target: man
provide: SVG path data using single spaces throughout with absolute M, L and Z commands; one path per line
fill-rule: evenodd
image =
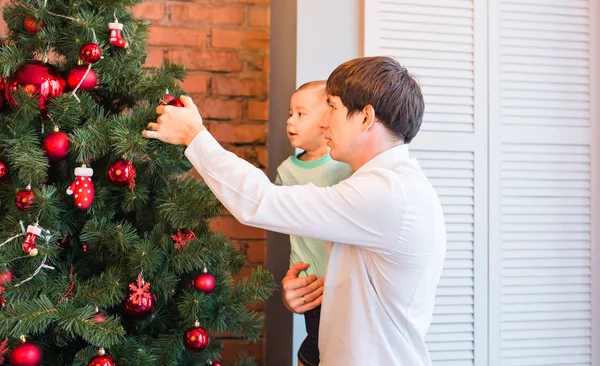
M 330 257 L 323 292 L 319 341 L 322 366 L 397 365 L 431 365 L 424 339 L 431 322 L 435 293 L 442 270 L 446 247 L 446 235 L 442 209 L 436 193 L 416 161 L 410 158 L 407 146 L 420 129 L 424 108 L 422 93 L 416 80 L 394 59 L 386 57 L 366 57 L 352 60 L 340 65 L 327 80 L 328 103 L 330 110 L 323 127 L 332 158 L 349 164 L 355 173 L 351 177 L 332 187 L 300 186 L 274 186 L 259 169 L 223 149 L 202 125 L 202 119 L 190 98 L 182 97 L 185 108 L 159 106 L 156 113 L 162 115 L 143 132 L 145 137 L 188 146 L 185 154 L 220 201 L 241 223 L 279 232 L 330 241 Z M 304 295 L 297 290 L 287 294 L 288 304 L 318 303 L 319 291 Z

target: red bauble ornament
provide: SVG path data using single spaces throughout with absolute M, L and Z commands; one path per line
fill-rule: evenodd
M 107 316 L 103 313 L 99 311 L 98 311 L 93 315 L 92 320 L 93 322 L 98 323 L 103 322 L 106 320 Z
M 166 90 L 166 92 L 162 99 L 160 100 L 160 104 L 165 105 L 169 105 L 178 107 L 182 107 L 184 106 L 181 100 L 173 95 L 169 94 L 168 90 Z
M 116 47 L 124 49 L 128 47 L 128 42 L 123 38 L 122 34 L 123 28 L 123 24 L 119 23 L 117 19 L 115 19 L 114 22 L 108 24 L 109 30 L 109 39 L 111 44 Z
M 33 17 L 29 16 L 27 16 L 24 20 L 24 28 L 28 34 L 36 34 L 40 31 L 45 28 L 45 24 L 43 21 L 39 22 L 38 21 L 38 20 Z
M 109 178 L 112 183 L 118 186 L 123 186 L 128 185 L 131 191 L 133 191 L 135 184 L 135 179 L 137 172 L 136 168 L 131 161 L 120 159 L 111 164 L 107 172 Z
M 211 274 L 210 275 L 205 267 L 203 273 L 197 276 L 194 282 L 194 286 L 197 292 L 202 292 L 208 294 L 212 292 L 215 288 L 216 284 L 216 279 Z
M 54 127 L 54 131 L 45 136 L 42 143 L 44 150 L 49 160 L 53 161 L 57 161 L 65 159 L 68 155 L 70 146 L 69 139 L 67 134 L 59 131 L 58 127 Z
M 19 209 L 23 211 L 27 211 L 30 210 L 34 200 L 35 200 L 35 193 L 32 191 L 30 186 L 28 185 L 25 190 L 22 190 L 17 193 L 16 200 L 16 204 Z
M 214 366 L 222 366 L 222 363 L 219 361 L 211 361 L 209 364 L 209 365 Z
M 37 239 L 37 237 L 41 234 L 42 230 L 37 224 L 27 226 L 27 230 L 22 246 L 23 251 L 30 256 L 35 256 L 39 253 L 35 243 Z
M 190 230 L 185 228 L 181 228 L 173 235 L 172 236 L 173 241 L 176 249 L 182 249 L 182 248 L 186 247 L 188 242 L 196 237 L 194 232 Z
M 101 47 L 94 43 L 89 43 L 82 46 L 80 50 L 80 56 L 83 61 L 89 64 L 93 64 L 100 60 L 102 56 L 102 52 Z
M 4 297 L 0 296 L 0 309 L 5 309 L 6 307 L 6 299 Z
M 74 201 L 77 208 L 81 210 L 87 210 L 91 205 L 94 199 L 95 192 L 93 183 L 91 179 L 93 175 L 93 169 L 87 168 L 84 163 L 81 167 L 75 168 L 74 173 L 76 178 L 66 191 L 68 195 L 74 195 Z
M 8 176 L 9 172 L 8 166 L 7 163 L 1 160 L 0 161 L 0 182 Z
M 0 111 L 3 108 L 6 101 L 5 96 L 5 86 L 7 79 L 3 77 L 0 77 Z
M 50 99 L 63 94 L 65 86 L 65 80 L 52 65 L 38 61 L 31 61 L 20 66 L 11 76 L 6 83 L 5 88 L 5 93 L 6 99 L 12 109 L 19 108 L 14 98 L 14 93 L 20 86 L 30 95 L 36 95 L 41 111 L 45 110 L 46 106 Z
M 199 322 L 195 322 L 194 326 L 187 329 L 183 337 L 184 346 L 191 352 L 199 352 L 205 349 L 208 345 L 210 340 L 208 333 L 204 328 L 200 327 Z
M 10 354 L 9 359 L 9 364 L 12 366 L 38 366 L 42 364 L 43 360 L 43 352 L 41 347 L 37 343 L 30 341 L 26 341 L 24 336 L 20 338 L 23 342 L 15 347 Z
M 67 83 L 70 89 L 75 89 L 79 84 L 79 89 L 87 91 L 91 91 L 95 88 L 97 81 L 97 76 L 94 70 L 84 65 L 78 65 L 70 70 L 67 79 Z
M 89 361 L 88 366 L 114 366 L 116 365 L 111 356 L 105 353 L 104 349 L 101 348 L 98 352 L 98 355 L 95 356 Z
M 153 313 L 156 307 L 156 296 L 150 287 L 150 283 L 145 283 L 141 274 L 138 275 L 137 284 L 129 284 L 129 295 L 125 305 L 125 311 L 129 314 L 138 317 L 146 317 Z

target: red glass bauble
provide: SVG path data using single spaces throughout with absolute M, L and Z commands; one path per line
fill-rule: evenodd
M 28 187 L 24 190 L 22 190 L 17 193 L 16 200 L 16 204 L 19 209 L 23 211 L 27 211 L 32 208 L 31 207 L 35 198 L 35 193 L 29 188 L 31 187 Z
M 179 107 L 184 107 L 184 105 L 182 101 L 178 98 L 176 99 L 174 99 L 169 102 L 168 105 Z
M 80 56 L 83 61 L 89 64 L 93 64 L 100 60 L 102 53 L 101 47 L 94 43 L 89 43 L 82 46 L 80 50 Z
M 27 16 L 24 20 L 23 26 L 27 33 L 32 34 L 36 34 L 40 31 L 45 28 L 45 24 L 42 20 L 42 22 L 38 22 L 38 20 L 33 17 L 29 16 Z
M 200 327 L 198 322 L 196 322 L 193 327 L 188 328 L 184 334 L 183 339 L 184 345 L 189 351 L 194 352 L 199 352 L 205 349 L 208 345 L 210 340 L 208 333 L 204 328 Z
M 8 165 L 7 163 L 1 160 L 0 161 L 0 182 L 7 177 L 8 177 L 9 172 Z
M 41 111 L 45 110 L 50 99 L 63 94 L 65 85 L 64 79 L 52 65 L 38 61 L 31 61 L 20 66 L 11 76 L 7 81 L 5 87 L 5 94 L 6 100 L 12 109 L 19 108 L 14 98 L 14 93 L 20 86 L 30 95 L 36 95 Z
M 132 190 L 135 185 L 135 179 L 137 172 L 136 168 L 131 161 L 120 159 L 111 164 L 108 169 L 107 173 L 109 178 L 112 183 L 118 186 L 122 186 L 129 185 Z
M 110 355 L 105 353 L 104 349 L 100 349 L 97 355 L 93 357 L 89 360 L 88 366 L 114 366 L 116 365 L 114 361 Z
M 9 359 L 9 364 L 12 366 L 37 366 L 42 364 L 43 360 L 43 352 L 41 348 L 37 343 L 30 341 L 25 341 L 14 348 L 10 354 Z
M 62 160 L 66 158 L 69 152 L 69 147 L 70 145 L 68 135 L 55 129 L 55 130 L 44 137 L 42 145 L 45 152 L 50 161 L 55 161 Z
M 67 83 L 70 89 L 75 89 L 84 77 L 88 69 L 88 66 L 82 65 L 78 65 L 70 70 L 67 79 Z M 87 91 L 93 90 L 96 85 L 97 81 L 97 76 L 94 70 L 90 69 L 86 76 L 84 80 L 79 87 L 79 89 Z
M 207 365 L 212 366 L 222 366 L 222 363 L 220 361 L 216 361 L 212 360 L 214 361 L 209 361 L 208 360 Z
M 5 93 L 5 86 L 7 79 L 3 77 L 0 77 L 0 110 L 2 110 L 6 102 Z
M 214 276 L 206 272 L 204 272 L 197 276 L 194 282 L 194 286 L 196 291 L 205 293 L 206 294 L 210 293 L 215 289 L 216 283 Z
M 143 297 L 136 303 L 129 298 L 128 299 L 125 304 L 125 311 L 130 315 L 141 318 L 146 317 L 152 314 L 156 307 L 156 297 L 152 290 L 147 290 L 150 292 L 149 296 Z

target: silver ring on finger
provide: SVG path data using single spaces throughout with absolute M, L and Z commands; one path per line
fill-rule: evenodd
M 303 295 L 302 297 L 303 303 L 306 304 L 307 302 L 305 297 Z

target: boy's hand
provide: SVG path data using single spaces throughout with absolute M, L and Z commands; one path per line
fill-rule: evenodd
M 307 263 L 297 262 L 289 269 L 286 276 L 282 281 L 282 295 L 285 306 L 291 311 L 295 313 L 302 314 L 309 310 L 313 309 L 320 305 L 322 301 L 324 286 L 324 279 L 315 277 L 317 275 L 311 275 L 299 278 L 299 273 L 309 268 Z

